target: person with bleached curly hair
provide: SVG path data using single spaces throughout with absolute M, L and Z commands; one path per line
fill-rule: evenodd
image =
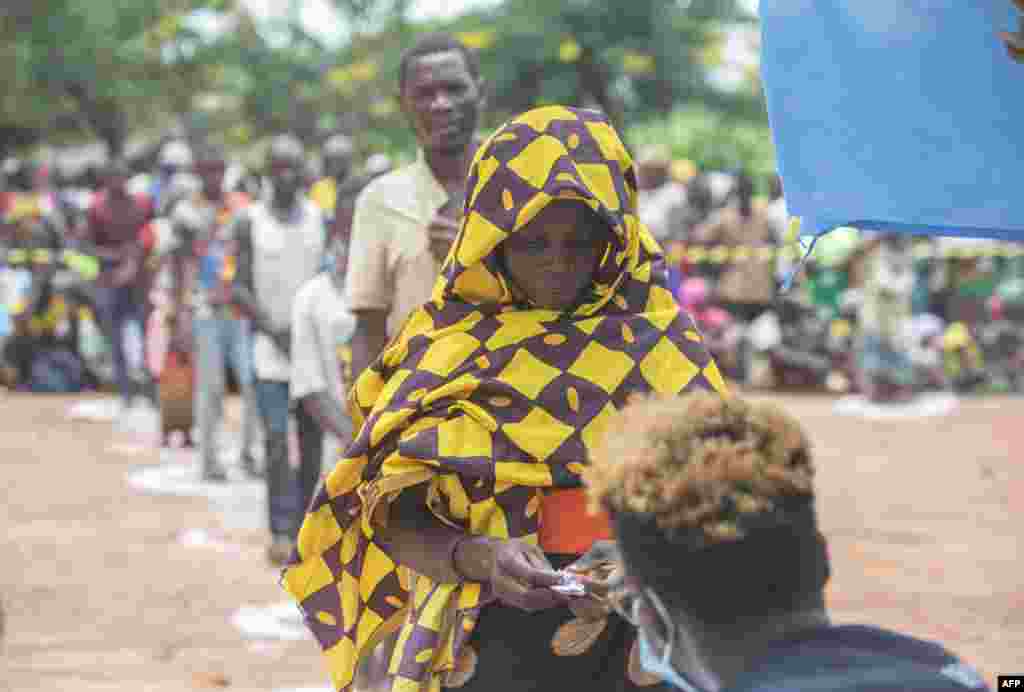
M 648 398 L 633 402 L 618 415 L 584 473 L 592 508 L 610 514 L 625 578 L 610 599 L 619 613 L 639 629 L 640 666 L 681 689 L 721 692 L 849 690 L 864 692 L 983 690 L 987 686 L 977 673 L 939 645 L 873 626 L 833 624 L 825 605 L 824 589 L 831 573 L 827 545 L 816 518 L 811 445 L 797 420 L 774 405 L 698 392 L 675 398 Z M 594 547 L 587 560 L 607 559 L 612 543 Z

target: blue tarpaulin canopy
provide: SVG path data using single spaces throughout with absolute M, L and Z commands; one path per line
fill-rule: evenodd
M 1016 31 L 1022 14 L 1011 0 L 761 0 L 763 82 L 789 214 L 802 219 L 802 232 L 817 235 L 841 226 L 918 234 L 967 236 L 1024 241 L 1024 64 L 1011 58 L 1000 32 Z

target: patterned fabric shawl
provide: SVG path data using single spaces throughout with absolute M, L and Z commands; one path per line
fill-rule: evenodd
M 296 556 L 282 579 L 287 590 L 300 602 L 307 621 L 325 651 L 335 687 L 347 691 L 352 685 L 358 660 L 386 635 L 400 631 L 389 668 L 392 691 L 439 690 L 444 672 L 451 671 L 487 598 L 479 583 L 440 584 L 400 567 L 374 535 L 390 501 L 403 488 L 427 482 L 429 510 L 441 521 L 472 534 L 537 541 L 540 497 L 545 488 L 580 486 L 580 470 L 613 413 L 635 393 L 677 393 L 696 387 L 726 390 L 696 328 L 666 288 L 666 267 L 658 244 L 636 218 L 636 173 L 628 152 L 605 117 L 596 111 L 548 107 L 528 112 L 505 124 L 480 147 L 471 167 L 462 227 L 428 304 L 414 313 L 377 362 L 357 380 L 349 399 L 361 430 L 314 500 L 300 532 Z M 535 309 L 516 300 L 495 249 L 554 199 L 580 199 L 614 230 L 589 296 L 572 314 Z

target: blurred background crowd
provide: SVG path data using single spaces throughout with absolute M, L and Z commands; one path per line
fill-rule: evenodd
M 924 238 L 907 241 L 874 235 L 867 229 L 841 229 L 822 239 L 808 259 L 789 220 L 775 167 L 759 79 L 756 3 L 745 0 L 635 1 L 552 3 L 519 0 L 436 3 L 401 0 L 340 0 L 275 4 L 251 0 L 190 0 L 168 4 L 149 0 L 113 3 L 99 11 L 83 0 L 66 0 L 53 6 L 0 10 L 0 48 L 12 86 L 0 104 L 0 261 L 0 331 L 3 380 L 10 386 L 37 391 L 75 391 L 114 384 L 155 402 L 159 334 L 150 318 L 170 297 L 171 209 L 204 184 L 195 147 L 212 141 L 223 154 L 222 193 L 258 200 L 266 191 L 267 148 L 273 135 L 292 132 L 304 148 L 302 186 L 331 224 L 330 233 L 346 233 L 357 193 L 370 179 L 415 158 L 415 131 L 407 126 L 394 81 L 401 49 L 425 31 L 448 31 L 479 56 L 487 102 L 479 127 L 485 132 L 510 115 L 543 103 L 575 103 L 603 109 L 623 133 L 641 167 L 641 216 L 666 250 L 679 300 L 695 314 L 731 378 L 759 388 L 804 387 L 899 400 L 922 388 L 954 388 L 960 391 L 1020 390 L 1023 261 L 1020 245 Z M 114 295 L 104 274 L 113 259 L 101 249 L 109 234 L 135 234 L 144 256 L 113 283 L 131 287 Z M 133 221 L 110 231 L 112 197 L 132 208 Z M 332 171 L 327 143 L 340 134 L 348 141 L 344 164 Z
M 847 227 L 822 238 L 806 261 L 775 177 L 760 182 L 770 194 L 756 195 L 757 181 L 747 170 L 705 170 L 659 146 L 640 148 L 641 216 L 666 250 L 679 301 L 688 307 L 714 346 L 720 362 L 731 378 L 755 388 L 810 388 L 842 393 L 864 391 L 878 398 L 899 398 L 919 389 L 953 388 L 959 391 L 1021 391 L 1024 317 L 1024 255 L 1019 245 L 989 241 L 890 237 Z M 137 394 L 155 403 L 161 333 L 151 316 L 170 300 L 171 268 L 168 258 L 174 245 L 170 209 L 203 186 L 188 139 L 168 136 L 148 161 L 117 161 L 68 174 L 57 163 L 13 156 L 4 160 L 0 206 L 3 252 L 0 273 L 0 328 L 4 384 L 33 391 L 74 392 L 118 384 L 120 376 L 130 378 Z M 131 279 L 131 319 L 123 323 L 124 354 L 113 351 L 112 322 L 101 319 L 103 222 L 111 193 L 129 198 L 140 211 L 134 229 L 145 255 Z M 375 153 L 358 160 L 348 144 L 339 161 L 330 159 L 329 138 L 309 152 L 303 184 L 309 196 L 325 212 L 331 234 L 348 234 L 356 194 L 371 180 L 394 167 L 389 153 Z M 224 193 L 258 199 L 263 193 L 265 169 L 226 159 L 221 174 Z M 797 271 L 792 289 L 782 286 Z

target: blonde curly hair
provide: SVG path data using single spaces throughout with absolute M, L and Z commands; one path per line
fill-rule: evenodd
M 592 512 L 601 509 L 653 519 L 669 538 L 683 536 L 693 548 L 738 541 L 767 516 L 785 522 L 786 509 L 793 500 L 802 505 L 813 499 L 813 473 L 809 441 L 795 419 L 776 406 L 702 392 L 672 398 L 642 397 L 625 407 L 607 432 L 603 443 L 584 473 Z

